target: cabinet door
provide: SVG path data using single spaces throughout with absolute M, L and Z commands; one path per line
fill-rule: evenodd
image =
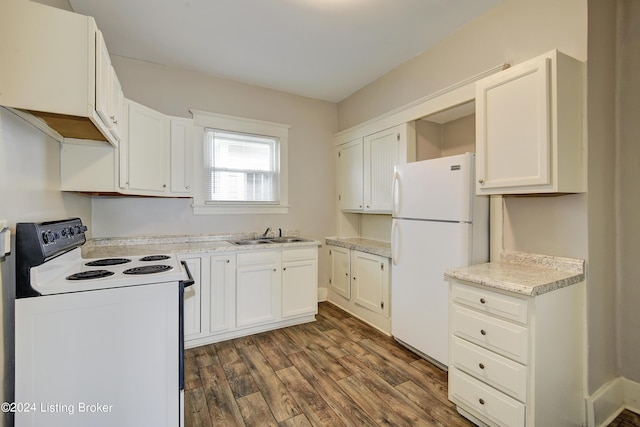
M 169 122 L 167 116 L 149 108 L 128 100 L 128 135 L 127 148 L 128 156 L 126 165 L 128 178 L 126 182 L 127 189 L 134 191 L 138 191 L 142 193 L 163 194 L 167 192 L 169 181 Z
M 111 75 L 112 71 L 110 59 L 102 33 L 98 29 L 95 36 L 96 51 L 95 66 L 96 85 L 95 90 L 95 108 L 98 115 L 108 129 L 110 126 L 109 98 L 111 95 Z
M 369 212 L 384 213 L 391 213 L 392 209 L 392 187 L 394 167 L 399 161 L 399 148 L 400 134 L 398 128 L 394 127 L 368 136 L 364 138 L 364 210 Z
M 171 193 L 180 194 L 190 194 L 191 190 L 192 156 L 192 142 L 191 138 L 193 123 L 191 119 L 172 117 L 170 121 L 171 171 Z
M 281 310 L 280 304 L 281 290 L 280 252 L 261 252 L 248 254 L 238 254 L 237 258 L 236 289 L 236 327 L 243 327 L 255 325 L 272 321 L 279 319 Z
M 476 163 L 477 183 L 476 187 L 478 194 L 500 193 L 494 189 L 533 186 L 543 186 L 551 183 L 551 84 L 550 75 L 551 59 L 544 57 L 512 68 L 476 83 Z
M 363 211 L 363 139 L 358 139 L 338 147 L 338 198 L 340 209 L 347 211 Z
M 375 255 L 357 251 L 351 251 L 351 275 L 353 294 L 353 301 L 357 304 L 373 312 L 383 315 L 388 315 L 389 309 L 388 299 L 389 291 L 389 268 L 388 259 Z
M 317 314 L 317 256 L 316 258 L 296 261 L 283 262 L 282 281 L 282 317 L 284 318 L 308 314 Z
M 110 84 L 111 92 L 109 99 L 109 108 L 110 130 L 111 134 L 120 142 L 122 138 L 123 122 L 123 109 L 124 97 L 121 85 L 113 67 L 111 65 L 111 86 Z
M 340 247 L 331 247 L 330 251 L 331 259 L 331 271 L 330 286 L 333 291 L 347 299 L 351 298 L 350 262 L 350 250 Z
M 184 294 L 184 328 L 185 340 L 195 337 L 201 334 L 202 330 L 201 319 L 202 312 L 201 307 L 201 295 L 202 291 L 201 274 L 201 258 L 180 258 L 186 262 L 194 280 L 194 284 L 186 288 Z
M 214 334 L 232 329 L 235 326 L 233 322 L 235 307 L 235 297 L 234 293 L 236 276 L 236 265 L 235 254 L 228 254 L 212 255 L 210 259 L 210 296 L 209 307 L 210 311 L 209 324 L 209 332 Z

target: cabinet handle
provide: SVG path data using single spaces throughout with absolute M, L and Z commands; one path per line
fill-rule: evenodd
M 356 280 L 356 277 L 354 275 L 353 280 Z
M 481 329 L 480 333 L 482 334 L 480 335 L 484 335 L 483 336 L 487 334 L 485 330 L 483 329 Z
M 230 260 L 228 259 L 227 258 L 226 263 L 230 263 Z
M 479 402 L 482 406 L 483 405 L 485 404 L 485 401 L 481 398 L 480 397 Z
M 480 301 L 481 304 L 485 304 L 486 302 L 487 301 L 483 298 L 481 298 Z
M 483 363 L 479 363 L 479 368 L 481 369 L 485 369 L 485 367 Z
M 274 267 L 273 272 L 276 272 L 278 270 L 275 268 Z
M 366 208 L 370 208 L 370 205 L 367 205 Z
M 283 271 L 286 271 L 286 267 L 285 268 L 284 266 Z
M 477 181 L 481 184 L 485 183 L 484 182 L 484 179 L 482 178 L 481 178 Z

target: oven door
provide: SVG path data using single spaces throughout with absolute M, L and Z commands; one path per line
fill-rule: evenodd
M 179 333 L 179 296 L 176 291 L 177 281 L 155 284 L 17 299 L 15 303 L 16 334 L 15 343 L 15 401 L 30 406 L 15 412 L 15 427 L 36 426 L 60 427 L 155 426 L 175 427 L 180 423 L 179 354 L 176 350 L 176 341 L 180 342 Z

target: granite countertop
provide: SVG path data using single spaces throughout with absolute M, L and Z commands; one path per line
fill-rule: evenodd
M 344 238 L 331 237 L 325 239 L 326 244 L 360 251 L 389 258 L 391 258 L 391 244 L 387 242 L 356 237 Z
M 163 253 L 190 254 L 224 252 L 235 252 L 274 249 L 304 247 L 314 247 L 321 246 L 322 242 L 311 239 L 305 242 L 275 243 L 260 245 L 235 245 L 229 241 L 255 238 L 255 233 L 238 233 L 232 234 L 153 236 L 122 237 L 110 238 L 98 238 L 90 240 L 82 247 L 82 257 L 87 258 L 94 258 L 145 255 Z M 298 234 L 286 234 L 287 237 L 294 236 L 298 238 Z
M 446 277 L 464 281 L 492 288 L 529 296 L 535 296 L 578 283 L 584 280 L 584 260 L 510 251 L 503 251 L 500 261 L 458 268 L 448 269 L 445 273 Z

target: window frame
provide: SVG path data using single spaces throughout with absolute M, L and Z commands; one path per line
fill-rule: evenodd
M 212 214 L 288 214 L 288 135 L 290 126 L 277 123 L 200 111 L 191 110 L 194 121 L 194 160 L 193 211 L 195 215 Z M 225 201 L 206 201 L 204 186 L 206 177 L 204 163 L 205 129 L 211 129 L 264 136 L 279 139 L 279 202 Z

